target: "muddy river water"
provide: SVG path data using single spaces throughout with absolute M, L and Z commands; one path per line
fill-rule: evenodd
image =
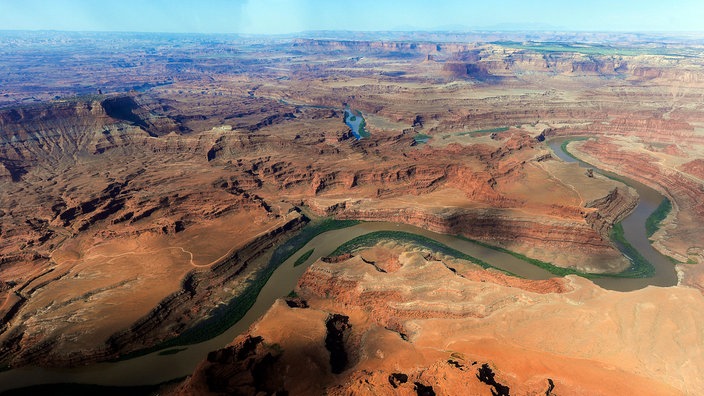
M 655 268 L 654 276 L 649 278 L 605 278 L 595 279 L 594 282 L 607 289 L 626 291 L 639 289 L 649 285 L 660 286 L 671 286 L 677 284 L 677 277 L 674 265 L 668 258 L 661 254 L 652 247 L 646 233 L 645 222 L 660 204 L 665 197 L 657 191 L 639 182 L 624 176 L 601 170 L 591 165 L 575 159 L 563 151 L 561 147 L 563 142 L 575 138 L 555 138 L 548 142 L 551 149 L 559 158 L 567 162 L 578 162 L 582 167 L 592 168 L 605 175 L 617 178 L 635 189 L 639 196 L 638 206 L 622 221 L 625 239 Z
M 197 364 L 205 358 L 208 352 L 221 348 L 243 332 L 270 308 L 275 300 L 288 294 L 295 286 L 299 278 L 310 264 L 322 256 L 328 255 L 344 242 L 373 231 L 388 230 L 404 231 L 428 237 L 460 251 L 483 260 L 490 264 L 529 279 L 545 279 L 555 276 L 541 268 L 531 265 L 508 254 L 480 246 L 469 241 L 407 225 L 383 222 L 368 222 L 344 229 L 326 232 L 313 239 L 277 269 L 261 291 L 254 305 L 241 320 L 222 334 L 207 341 L 189 346 L 175 354 L 161 355 L 157 352 L 124 361 L 94 364 L 83 367 L 68 369 L 50 369 L 27 367 L 0 372 L 0 391 L 40 384 L 63 383 L 79 383 L 124 386 L 156 384 L 188 375 L 193 372 Z M 623 291 L 635 290 L 649 285 L 668 286 L 676 284 L 677 278 L 672 263 L 651 247 L 645 233 L 644 222 L 664 198 L 658 192 L 633 180 L 617 176 L 638 191 L 640 198 L 638 206 L 623 222 L 625 237 L 656 269 L 653 278 L 599 278 L 594 282 L 605 288 Z M 548 143 L 557 156 L 568 162 L 576 161 L 561 150 L 562 139 L 554 139 Z M 316 249 L 303 265 L 294 268 L 293 263 L 301 254 L 311 249 Z

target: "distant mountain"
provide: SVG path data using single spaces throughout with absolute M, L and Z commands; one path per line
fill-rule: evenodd
M 491 25 L 475 28 L 469 30 L 490 31 L 568 31 L 573 30 L 566 27 L 542 23 L 502 23 L 500 24 Z

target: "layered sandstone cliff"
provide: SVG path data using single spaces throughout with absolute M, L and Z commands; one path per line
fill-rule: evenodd
M 298 298 L 275 303 L 268 313 L 228 347 L 212 353 L 176 391 L 176 395 L 277 392 L 293 394 L 427 394 L 448 395 L 461 393 L 484 394 L 695 394 L 704 388 L 698 373 L 704 363 L 698 350 L 704 325 L 698 313 L 704 303 L 701 293 L 687 288 L 649 288 L 624 295 L 606 291 L 579 277 L 541 281 L 521 280 L 482 270 L 462 261 L 405 246 L 385 245 L 357 253 L 361 256 L 333 263 L 316 262 L 302 277 L 296 290 Z M 673 333 L 672 323 L 688 324 Z
M 511 187 L 547 175 L 538 165 L 547 158 L 535 138 L 518 130 L 492 144 L 417 147 L 410 132 L 377 132 L 371 139 L 351 141 L 344 138 L 345 126 L 327 110 L 303 109 L 281 120 L 261 123 L 266 114 L 251 117 L 252 131 L 225 126 L 200 132 L 174 132 L 177 121 L 167 115 L 155 116 L 154 98 L 120 97 L 101 101 L 64 103 L 26 110 L 16 122 L 3 130 L 3 158 L 23 170 L 16 178 L 7 178 L 3 205 L 10 208 L 27 188 L 34 191 L 30 199 L 41 209 L 15 208 L 2 229 L 3 274 L 9 282 L 3 290 L 3 361 L 13 364 L 69 365 L 106 358 L 155 345 L 185 332 L 219 301 L 235 298 L 248 277 L 264 268 L 260 262 L 238 277 L 232 274 L 252 260 L 234 253 L 247 251 L 247 257 L 256 257 L 280 238 L 266 233 L 289 221 L 291 205 L 305 203 L 322 214 L 351 219 L 396 221 L 482 240 L 560 265 L 587 271 L 618 272 L 628 265 L 603 235 L 610 222 L 631 209 L 626 205 L 610 205 L 612 185 L 605 182 L 595 187 L 597 196 L 606 197 L 603 207 L 590 208 L 564 184 L 555 182 L 556 196 L 535 194 Z M 108 315 L 114 302 L 122 299 L 125 307 L 140 298 L 148 303 L 108 321 L 92 323 L 81 307 L 88 298 L 96 310 Z M 44 315 L 70 319 L 62 326 L 47 332 Z M 216 293 L 211 286 L 226 279 L 234 293 Z M 312 126 L 334 129 L 300 135 L 296 130 Z M 217 261 L 228 255 L 232 257 L 222 275 Z M 173 275 L 168 282 L 157 283 L 166 269 Z M 131 257 L 142 263 L 138 270 L 130 270 Z M 605 218 L 596 228 L 590 216 Z M 125 292 L 141 289 L 145 291 L 127 298 Z M 82 298 L 62 292 L 69 286 Z M 214 242 L 203 235 L 225 235 Z
M 461 234 L 563 266 L 594 272 L 618 272 L 628 263 L 605 237 L 609 227 L 631 209 L 635 199 L 622 184 L 588 176 L 550 157 L 542 140 L 547 135 L 585 134 L 621 136 L 620 147 L 592 147 L 593 154 L 620 171 L 653 180 L 672 198 L 676 219 L 654 236 L 682 261 L 699 261 L 702 249 L 698 240 L 700 130 L 703 119 L 698 56 L 624 55 L 590 46 L 588 54 L 568 45 L 564 51 L 537 49 L 521 44 L 459 44 L 390 40 L 307 40 L 188 44 L 172 53 L 172 42 L 151 55 L 82 50 L 85 61 L 78 69 L 55 70 L 54 83 L 86 79 L 83 88 L 95 93 L 100 87 L 92 70 L 101 70 L 117 79 L 123 93 L 68 99 L 53 94 L 50 82 L 24 87 L 13 73 L 3 84 L 3 106 L 0 112 L 0 309 L 3 357 L 21 356 L 14 363 L 70 364 L 149 346 L 184 331 L 221 300 L 229 300 L 247 280 L 230 274 L 267 246 L 259 237 L 283 238 L 292 232 L 270 235 L 294 217 L 293 206 L 308 205 L 318 213 L 345 218 L 402 221 L 439 231 Z M 345 104 L 363 113 L 372 138 L 355 141 L 341 118 Z M 117 71 L 104 61 L 119 58 L 118 66 L 133 54 L 138 61 Z M 221 275 L 231 281 L 220 294 L 207 279 L 221 280 Z M 683 276 L 684 284 L 703 284 L 692 270 Z M 39 90 L 46 103 L 21 105 Z M 240 257 L 226 269 L 216 266 L 227 256 Z M 172 306 L 185 298 L 201 310 Z M 144 83 L 148 92 L 122 94 Z

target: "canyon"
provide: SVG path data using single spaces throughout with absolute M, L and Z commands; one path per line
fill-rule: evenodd
M 466 393 L 481 395 L 538 394 L 697 394 L 704 385 L 697 375 L 702 365 L 689 359 L 700 353 L 702 322 L 696 310 L 704 296 L 692 288 L 648 288 L 617 297 L 616 292 L 597 289 L 586 280 L 575 276 L 544 281 L 527 281 L 480 269 L 470 263 L 414 246 L 384 243 L 359 251 L 357 255 L 332 263 L 319 261 L 312 265 L 300 280 L 294 298 L 280 299 L 250 330 L 227 347 L 209 354 L 192 376 L 172 392 L 178 395 L 273 392 L 287 391 L 293 394 L 415 394 L 431 390 L 439 396 Z M 330 328 L 326 324 L 344 317 L 344 325 L 338 325 L 342 347 L 334 349 L 329 346 Z M 698 350 L 691 351 L 676 346 L 685 344 Z M 560 337 L 557 332 L 567 333 L 570 337 Z M 375 269 L 371 262 L 385 271 Z
M 701 240 L 704 131 L 702 43 L 650 46 L 639 42 L 546 46 L 502 37 L 464 42 L 451 35 L 430 41 L 300 37 L 271 39 L 196 36 L 171 49 L 167 36 L 119 35 L 114 41 L 124 52 L 110 52 L 101 34 L 64 34 L 50 55 L 73 65 L 54 74 L 18 71 L 31 60 L 24 51 L 37 45 L 37 34 L 3 40 L 4 67 L 0 106 L 0 363 L 7 368 L 34 366 L 63 368 L 126 358 L 203 340 L 228 326 L 225 317 L 242 315 L 273 271 L 302 245 L 295 241 L 331 219 L 401 223 L 477 241 L 536 262 L 587 276 L 621 276 L 633 265 L 611 238 L 613 227 L 635 209 L 640 197 L 629 185 L 558 159 L 545 139 L 575 137 L 565 147 L 593 166 L 638 180 L 665 195 L 673 207 L 650 238 L 656 250 L 671 258 L 678 275 L 677 285 L 622 293 L 606 290 L 579 276 L 538 280 L 521 279 L 413 245 L 380 243 L 328 262 L 316 260 L 299 281 L 294 298 L 283 299 L 226 349 L 211 353 L 191 377 L 171 391 L 187 394 L 266 391 L 403 394 L 432 387 L 439 394 L 453 394 L 452 389 L 514 393 L 620 394 L 634 385 L 656 394 L 696 394 L 704 388 L 695 375 L 701 367 L 701 321 L 697 317 L 704 289 Z M 361 111 L 369 136 L 357 140 L 344 121 L 346 107 Z M 326 358 L 348 350 L 345 359 L 329 367 Z M 109 78 L 97 80 L 95 70 L 102 64 Z M 542 328 L 561 329 L 546 340 Z M 606 312 L 610 320 L 599 320 L 596 312 Z M 668 344 L 666 332 L 677 334 Z

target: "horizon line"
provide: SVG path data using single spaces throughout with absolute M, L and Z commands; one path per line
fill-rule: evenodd
M 53 33 L 57 32 L 64 33 L 110 33 L 157 34 L 214 35 L 254 36 L 261 37 L 274 37 L 291 36 L 314 33 L 364 33 L 368 34 L 379 33 L 449 33 L 454 34 L 499 33 L 515 34 L 524 33 L 571 33 L 604 34 L 608 33 L 621 34 L 667 34 L 671 35 L 694 34 L 704 35 L 704 29 L 700 30 L 580 30 L 558 29 L 506 29 L 485 27 L 476 29 L 461 30 L 425 29 L 416 29 L 358 30 L 347 30 L 321 29 L 282 33 L 258 33 L 236 32 L 199 32 L 177 31 L 149 31 L 127 30 L 75 30 L 53 29 L 4 29 L 0 28 L 0 32 L 10 32 Z

